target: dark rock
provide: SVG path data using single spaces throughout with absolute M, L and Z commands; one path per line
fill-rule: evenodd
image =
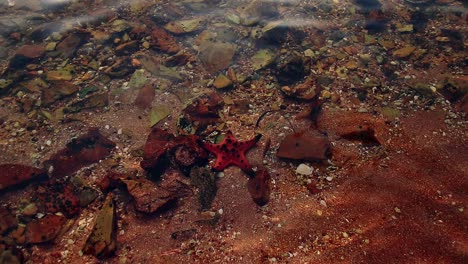
M 172 233 L 171 236 L 172 239 L 180 241 L 185 241 L 193 237 L 197 232 L 197 230 L 192 228 L 192 229 L 179 230 Z
M 24 45 L 17 49 L 15 54 L 10 61 L 10 67 L 15 68 L 21 68 L 23 67 L 34 60 L 39 59 L 44 56 L 45 52 L 45 46 L 40 44 L 36 44 L 38 45 Z
M 290 159 L 299 160 L 315 161 L 328 159 L 330 155 L 331 145 L 327 137 L 324 136 L 317 133 L 307 132 L 300 132 L 287 135 L 281 143 L 277 153 L 277 157 Z
M 94 189 L 90 187 L 83 187 L 79 192 L 78 196 L 79 198 L 79 202 L 81 207 L 85 207 L 91 203 L 98 197 L 99 193 Z
M 129 55 L 135 52 L 139 49 L 139 45 L 138 41 L 134 40 L 135 41 L 131 41 L 121 44 L 115 48 L 115 54 L 120 56 L 125 55 Z
M 92 128 L 85 134 L 73 140 L 67 144 L 66 148 L 61 150 L 55 154 L 47 161 L 45 163 L 47 167 L 53 166 L 53 172 L 50 174 L 54 177 L 62 177 L 73 173 L 83 167 L 99 161 L 109 155 L 112 150 L 115 146 L 115 143 L 104 137 L 97 128 Z
M 342 137 L 349 140 L 353 140 L 360 141 L 365 145 L 379 145 L 381 144 L 377 138 L 374 130 L 371 126 L 363 124 L 361 125 L 356 125 L 354 130 L 353 131 L 342 134 L 341 137 Z
M 310 69 L 310 58 L 301 55 L 301 54 L 294 52 L 289 52 L 282 55 L 278 60 L 277 64 L 275 68 L 275 74 L 279 81 L 281 85 L 289 85 L 301 80 L 306 76 L 309 75 Z
M 213 201 L 216 195 L 217 190 L 216 179 L 215 174 L 208 169 L 204 167 L 194 167 L 190 173 L 191 184 L 195 186 L 198 190 L 199 202 L 202 210 L 210 209 Z
M 78 48 L 91 36 L 88 32 L 73 32 L 75 33 L 70 33 L 70 35 L 65 38 L 56 46 L 56 50 L 60 55 L 61 56 L 65 58 L 69 58 L 73 56 Z
M 187 63 L 195 61 L 195 58 L 190 54 L 184 51 L 179 51 L 178 53 L 170 57 L 165 61 L 165 65 L 169 67 L 182 66 L 187 64 Z
M 174 146 L 173 145 L 174 135 L 168 132 L 157 127 L 154 127 L 148 136 L 147 140 L 144 147 L 143 158 L 140 164 L 141 167 L 146 170 L 153 174 L 158 174 L 162 173 L 165 169 L 167 165 L 167 159 L 166 155 L 167 150 Z
M 199 137 L 195 135 L 182 135 L 174 138 L 174 146 L 169 150 L 168 154 L 170 158 L 173 162 L 184 174 L 189 175 L 191 168 L 197 165 L 204 165 L 207 161 L 208 155 L 205 149 L 202 148 L 198 143 Z
M 115 207 L 112 196 L 111 194 L 108 194 L 97 218 L 92 232 L 88 238 L 85 244 L 82 252 L 89 255 L 93 255 L 99 258 L 104 258 L 113 255 L 117 247 L 116 234 L 117 228 L 117 224 Z
M 132 60 L 130 57 L 126 56 L 120 58 L 108 68 L 103 71 L 110 76 L 115 77 L 123 77 L 134 72 L 136 70 L 135 69 L 132 64 Z
M 25 242 L 28 244 L 35 244 L 47 242 L 52 240 L 56 238 L 56 237 L 60 232 L 62 228 L 66 221 L 65 217 L 53 214 L 49 214 L 40 219 L 36 219 L 30 222 L 26 225 L 25 236 Z
M 224 104 L 224 100 L 216 93 L 212 93 L 208 94 L 204 94 L 198 97 L 182 111 L 182 115 L 179 121 L 179 128 L 185 131 L 190 134 L 194 133 L 192 132 L 198 133 L 205 129 L 209 125 L 215 124 L 220 121 L 220 117 L 219 112 L 223 108 Z
M 375 10 L 380 9 L 382 5 L 381 5 L 380 1 L 376 0 L 354 0 L 353 2 L 357 5 L 364 10 L 368 10 L 367 11 L 371 10 Z
M 18 220 L 15 216 L 15 215 L 11 213 L 11 211 L 6 208 L 2 207 L 0 209 L 0 235 L 6 234 L 9 231 L 15 228 L 18 224 Z
M 42 169 L 32 167 L 24 165 L 16 164 L 2 164 L 0 167 L 0 191 L 2 191 L 13 186 L 27 182 L 31 180 L 46 176 L 46 172 Z
M 103 92 L 99 93 L 95 93 L 81 100 L 74 102 L 68 107 L 67 106 L 66 111 L 71 112 L 78 112 L 84 110 L 96 108 L 101 108 L 105 107 L 109 105 L 109 96 L 107 92 Z
M 262 206 L 266 205 L 270 198 L 270 194 L 271 190 L 270 185 L 271 177 L 266 169 L 259 169 L 255 174 L 254 178 L 249 178 L 247 186 L 250 194 L 253 200 L 257 205 Z
M 38 41 L 42 41 L 46 39 L 48 37 L 54 32 L 62 32 L 63 28 L 64 28 L 64 24 L 60 22 L 47 22 L 49 23 L 44 23 L 35 27 L 33 29 L 29 35 L 32 40 Z

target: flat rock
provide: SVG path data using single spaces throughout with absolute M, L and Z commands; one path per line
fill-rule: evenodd
M 47 242 L 52 240 L 56 238 L 56 237 L 60 232 L 62 228 L 66 221 L 65 217 L 53 214 L 49 214 L 51 215 L 47 215 L 40 219 L 36 219 L 30 222 L 26 225 L 25 238 L 25 242 L 28 244 L 35 244 Z
M 87 240 L 85 244 L 82 252 L 89 255 L 93 255 L 99 258 L 103 258 L 111 256 L 114 252 L 117 247 L 116 232 L 117 228 L 117 224 L 115 208 L 114 202 L 111 194 L 108 194 L 102 207 L 97 217 L 93 230 Z
M 330 155 L 331 144 L 327 137 L 324 136 L 317 133 L 305 132 L 300 132 L 287 135 L 280 144 L 280 146 L 277 153 L 277 157 L 298 160 L 315 161 L 328 159 Z
M 18 164 L 2 164 L 0 167 L 0 191 L 4 190 L 11 187 L 19 184 L 24 183 L 33 179 L 36 179 L 42 176 L 46 176 L 46 172 L 42 169 L 36 168 L 29 166 Z
M 99 161 L 109 155 L 113 148 L 115 147 L 115 143 L 111 141 L 102 135 L 97 128 L 92 128 L 85 134 L 69 142 L 66 147 L 55 154 L 47 161 L 45 163 L 48 167 L 52 166 L 53 168 L 51 175 L 55 177 L 62 177 L 73 173 L 83 167 Z
M 199 58 L 207 70 L 213 73 L 225 69 L 232 63 L 232 59 L 236 51 L 236 46 L 232 44 L 219 42 L 206 41 L 201 44 L 200 49 Z
M 45 46 L 41 44 L 36 44 L 38 45 L 24 45 L 17 49 L 15 54 L 10 61 L 10 67 L 17 68 L 18 68 L 22 67 L 36 59 L 38 59 L 44 56 L 45 52 Z

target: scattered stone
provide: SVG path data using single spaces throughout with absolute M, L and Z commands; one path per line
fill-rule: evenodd
M 96 256 L 101 259 L 113 255 L 113 254 L 117 247 L 116 234 L 117 228 L 117 224 L 114 201 L 111 194 L 108 194 L 102 207 L 100 212 L 97 217 L 93 230 L 86 242 L 83 249 L 83 253 Z
M 160 28 L 155 27 L 152 32 L 151 35 L 151 46 L 156 49 L 167 53 L 172 54 L 176 53 L 180 51 L 180 47 L 179 45 L 173 36 L 169 34 L 164 30 Z
M 78 48 L 89 38 L 90 34 L 86 32 L 75 32 L 77 33 L 72 33 L 61 41 L 56 47 L 56 50 L 61 57 L 65 58 L 69 58 L 73 56 Z
M 46 80 L 51 81 L 71 81 L 73 78 L 72 69 L 63 68 L 55 71 L 48 71 L 46 74 Z
M 24 165 L 16 164 L 2 164 L 0 167 L 0 191 L 4 190 L 23 183 L 46 176 L 46 172 L 42 169 L 32 167 Z
M 29 203 L 23 208 L 22 208 L 20 213 L 25 216 L 33 216 L 38 212 L 38 208 L 36 204 L 34 203 Z
M 45 162 L 47 168 L 51 166 L 53 167 L 51 175 L 55 177 L 62 177 L 73 173 L 83 167 L 99 161 L 109 155 L 112 150 L 115 146 L 115 143 L 104 137 L 97 128 L 92 128 L 85 134 L 73 140 L 67 144 L 65 148 L 53 155 L 49 160 Z
M 271 50 L 267 49 L 261 49 L 253 55 L 251 59 L 251 63 L 253 70 L 257 71 L 261 69 L 263 69 L 267 67 L 274 62 L 276 57 L 275 53 Z
M 300 99 L 307 100 L 311 100 L 315 98 L 317 94 L 315 80 L 313 77 L 309 77 L 304 81 L 296 85 L 291 86 L 283 86 L 281 87 L 281 91 L 285 93 L 288 96 Z
M 297 52 L 288 52 L 281 55 L 277 60 L 275 68 L 275 75 L 281 85 L 290 85 L 304 79 L 304 77 L 310 74 L 310 58 L 303 55 Z
M 412 46 L 408 46 L 394 51 L 393 54 L 395 56 L 402 59 L 405 58 L 409 57 L 416 49 L 416 47 Z
M 169 67 L 181 66 L 185 65 L 190 62 L 194 62 L 195 60 L 195 58 L 190 54 L 184 51 L 179 51 L 178 53 L 170 57 L 165 61 L 165 65 Z
M 181 34 L 191 33 L 199 30 L 203 24 L 205 19 L 201 18 L 194 18 L 196 19 L 183 20 L 179 20 L 170 22 L 164 26 L 164 29 L 174 34 L 180 35 Z
M 287 135 L 280 144 L 280 146 L 276 155 L 280 158 L 284 158 L 298 160 L 305 160 L 310 161 L 325 160 L 329 158 L 331 151 L 331 145 L 327 137 L 319 134 L 307 132 L 300 132 Z
M 219 74 L 216 78 L 213 83 L 213 86 L 217 89 L 221 89 L 228 88 L 233 85 L 232 81 L 225 75 L 223 74 Z
M 55 42 L 52 42 L 48 43 L 45 47 L 45 51 L 54 51 L 57 45 L 57 43 Z
M 99 93 L 94 93 L 89 96 L 88 96 L 81 100 L 75 102 L 66 108 L 67 111 L 72 113 L 79 112 L 83 110 L 91 109 L 96 108 L 101 108 L 105 107 L 109 105 L 109 96 L 106 92 L 103 92 Z
M 307 176 L 312 174 L 313 172 L 313 168 L 303 163 L 301 163 L 296 169 L 296 173 L 300 175 L 305 175 Z

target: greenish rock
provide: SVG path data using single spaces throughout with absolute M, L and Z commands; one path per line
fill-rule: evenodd
M 115 206 L 113 201 L 112 194 L 108 194 L 104 203 L 98 215 L 92 232 L 88 238 L 85 244 L 83 249 L 83 253 L 96 256 L 96 257 L 101 258 L 107 257 L 112 255 L 117 247 L 116 235 L 117 225 L 116 215 L 115 210 Z
M 386 118 L 390 120 L 394 120 L 396 118 L 400 116 L 400 111 L 398 109 L 390 107 L 382 107 L 380 110 L 381 114 Z
M 71 106 L 67 107 L 67 111 L 72 112 L 78 112 L 82 110 L 90 109 L 95 108 L 102 108 L 108 106 L 109 102 L 109 98 L 107 93 L 105 92 L 103 93 L 95 93 L 77 102 L 72 103 Z
M 2 90 L 6 90 L 13 82 L 12 80 L 2 79 L 0 79 L 0 91 Z
M 146 75 L 147 75 L 144 69 L 138 69 L 140 70 L 136 70 L 132 75 L 128 84 L 129 87 L 131 88 L 135 88 L 137 89 L 142 87 L 146 84 L 148 83 L 148 79 Z
M 276 55 L 274 52 L 268 49 L 262 49 L 252 56 L 251 61 L 252 68 L 256 71 L 265 68 L 274 62 Z
M 227 76 L 223 74 L 219 74 L 216 78 L 213 83 L 213 86 L 217 89 L 222 89 L 230 87 L 233 83 L 232 82 Z
M 116 20 L 112 23 L 111 27 L 114 32 L 122 32 L 127 30 L 131 28 L 131 26 L 129 22 L 125 20 L 119 19 L 117 20 Z
M 404 33 L 413 32 L 414 29 L 412 24 L 408 24 L 404 25 L 398 24 L 397 27 L 397 31 L 401 33 Z
M 31 216 L 35 215 L 38 211 L 37 205 L 34 203 L 30 203 L 25 206 L 25 207 L 21 209 L 21 214 L 25 216 Z
M 169 106 L 165 105 L 155 105 L 151 110 L 149 114 L 150 127 L 152 127 L 171 114 L 171 109 Z
M 100 65 L 98 61 L 97 60 L 93 60 L 86 66 L 96 71 L 98 70 Z
M 416 49 L 416 47 L 412 46 L 408 46 L 397 50 L 393 52 L 393 55 L 399 58 L 406 58 L 410 56 Z
M 79 93 L 79 97 L 81 98 L 85 98 L 87 95 L 92 93 L 98 90 L 98 88 L 94 86 L 90 86 L 83 88 Z
M 423 96 L 430 97 L 432 97 L 436 95 L 436 88 L 428 84 L 417 82 L 419 83 L 412 84 L 410 87 L 416 91 Z
M 51 81 L 70 81 L 74 78 L 73 77 L 71 70 L 64 68 L 62 69 L 57 70 L 53 71 L 50 71 L 46 73 L 46 80 Z
M 57 42 L 51 42 L 47 44 L 45 48 L 46 51 L 54 51 L 57 45 Z
M 194 18 L 196 19 L 182 20 L 174 21 L 170 22 L 164 26 L 164 29 L 174 34 L 182 34 L 194 32 L 200 29 L 204 22 L 204 18 Z
M 81 207 L 85 207 L 91 203 L 97 198 L 99 194 L 98 191 L 90 187 L 84 187 L 79 193 L 79 197 L 80 205 Z
M 239 25 L 240 23 L 240 17 L 234 14 L 227 14 L 225 17 L 226 21 L 230 22 L 234 24 Z

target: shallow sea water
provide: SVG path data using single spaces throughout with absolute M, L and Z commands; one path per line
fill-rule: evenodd
M 461 263 L 468 261 L 467 216 L 468 161 L 466 112 L 468 108 L 467 46 L 468 16 L 466 0 L 271 0 L 237 1 L 232 0 L 134 1 L 0 0 L 0 205 L 0 263 L 131 263 L 215 263 Z

